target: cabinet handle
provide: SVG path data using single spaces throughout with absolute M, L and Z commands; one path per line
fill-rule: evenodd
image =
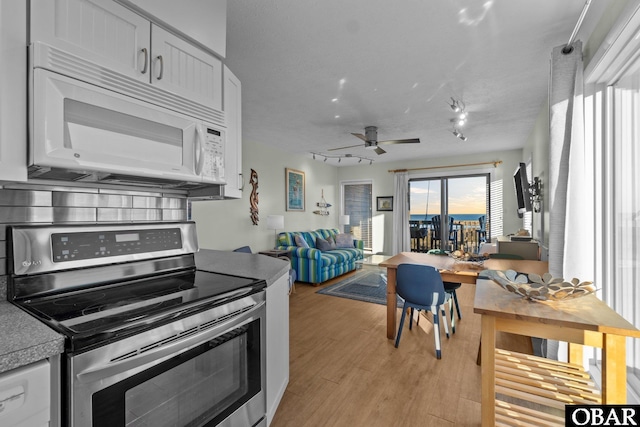
M 142 48 L 141 50 L 144 55 L 144 63 L 142 71 L 141 70 L 142 74 L 146 74 L 148 65 L 148 52 L 147 48 Z
M 161 80 L 163 77 L 163 70 L 164 66 L 163 63 L 163 59 L 162 55 L 160 55 L 156 58 L 159 60 L 160 64 L 160 72 L 158 78 L 157 76 L 157 80 Z
M 239 189 L 241 191 L 245 190 L 244 189 L 245 182 L 244 177 L 242 173 L 239 173 L 239 175 L 242 179 L 241 180 L 241 185 Z

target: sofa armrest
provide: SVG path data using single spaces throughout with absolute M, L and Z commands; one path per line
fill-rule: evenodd
M 354 239 L 354 247 L 358 249 L 364 250 L 364 241 L 362 240 Z
M 315 248 L 305 248 L 297 247 L 291 253 L 292 257 L 302 258 L 314 260 L 320 260 L 321 256 L 321 251 Z

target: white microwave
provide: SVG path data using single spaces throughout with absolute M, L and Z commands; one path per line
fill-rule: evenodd
M 68 180 L 83 182 L 100 182 L 178 188 L 196 188 L 204 184 L 225 184 L 224 164 L 225 128 L 220 126 L 132 97 L 41 68 L 33 68 L 30 114 L 29 178 Z

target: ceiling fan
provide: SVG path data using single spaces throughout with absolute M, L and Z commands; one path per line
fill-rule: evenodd
M 377 126 L 367 126 L 365 129 L 365 135 L 358 133 L 353 133 L 351 134 L 361 139 L 365 142 L 365 148 L 372 149 L 379 155 L 386 153 L 387 152 L 378 146 L 380 145 L 400 144 L 409 143 L 420 143 L 419 138 L 395 140 L 377 141 Z M 330 149 L 326 151 L 332 151 L 351 148 L 360 147 L 361 143 L 357 145 Z

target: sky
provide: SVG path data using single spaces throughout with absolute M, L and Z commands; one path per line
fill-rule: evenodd
M 482 176 L 478 177 L 449 178 L 449 214 L 483 214 L 486 210 L 486 177 Z M 424 180 L 422 181 L 411 181 L 410 186 L 410 214 L 440 214 L 440 180 Z M 425 211 L 428 202 L 428 212 Z

